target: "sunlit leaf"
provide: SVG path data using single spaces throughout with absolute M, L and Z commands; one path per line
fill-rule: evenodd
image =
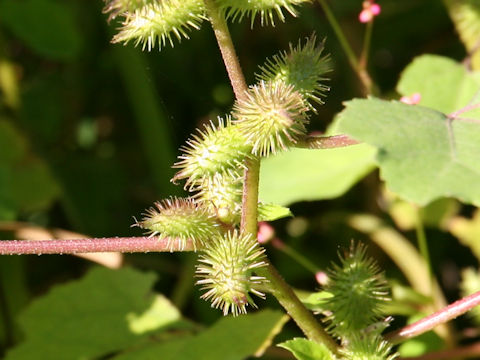
M 259 197 L 261 201 L 270 202 L 285 205 L 300 201 L 310 201 L 334 198 L 340 196 L 350 189 L 355 183 L 374 168 L 374 157 L 375 151 L 372 147 L 364 144 L 342 148 L 314 150 L 306 149 L 294 149 L 262 160 L 260 180 Z
M 286 349 L 293 353 L 296 359 L 301 360 L 334 360 L 335 358 L 329 350 L 322 344 L 311 341 L 304 338 L 295 338 L 295 339 L 287 341 L 283 343 L 276 345 Z
M 388 188 L 403 198 L 421 205 L 425 205 L 440 197 L 455 197 L 466 203 L 480 204 L 480 123 L 459 118 L 452 119 L 437 111 L 416 105 L 408 105 L 398 102 L 390 102 L 372 98 L 368 99 L 356 99 L 346 103 L 346 108 L 340 115 L 340 129 L 356 139 L 377 147 L 378 151 L 377 156 L 381 176 L 386 182 Z

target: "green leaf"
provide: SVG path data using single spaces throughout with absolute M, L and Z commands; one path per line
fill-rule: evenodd
M 244 315 L 237 317 L 224 317 L 208 329 L 196 336 L 191 336 L 164 343 L 151 344 L 141 349 L 127 352 L 115 358 L 117 360 L 156 360 L 160 359 L 165 360 L 241 360 L 256 353 L 260 349 L 264 347 L 265 341 L 269 341 L 278 332 L 285 321 L 285 317 L 281 312 L 265 310 L 252 314 Z
M 266 204 L 260 203 L 258 207 L 258 221 L 272 221 L 287 217 L 293 216 L 289 208 L 274 204 Z
M 346 103 L 346 108 L 340 115 L 340 129 L 356 139 L 375 146 L 378 150 L 377 159 L 381 172 L 381 176 L 386 182 L 388 188 L 403 198 L 423 206 L 440 197 L 455 197 L 466 203 L 480 204 L 480 123 L 459 118 L 451 119 L 441 113 L 428 108 L 370 98 L 371 99 L 355 99 Z
M 0 22 L 35 51 L 42 55 L 53 59 L 64 60 L 68 60 L 72 59 L 79 53 L 81 44 L 81 37 L 79 28 L 76 26 L 72 9 L 62 2 L 49 0 L 2 0 L 0 3 Z
M 474 69 L 479 71 L 480 67 L 480 53 L 478 47 L 478 40 L 480 37 L 480 3 L 476 0 L 444 0 L 450 15 L 454 23 L 456 29 L 468 52 L 473 54 L 471 62 Z
M 260 180 L 259 197 L 262 201 L 285 205 L 300 201 L 310 201 L 334 198 L 340 196 L 350 189 L 355 183 L 374 168 L 374 149 L 366 144 L 362 144 L 343 148 L 314 150 L 304 149 L 294 149 L 262 160 Z
M 409 64 L 404 71 L 397 86 L 397 91 L 404 96 L 408 96 L 414 93 L 420 93 L 421 97 L 420 105 L 432 108 L 447 114 L 460 109 L 468 104 L 476 94 L 480 86 L 479 76 L 468 72 L 464 66 L 451 59 L 445 57 L 434 55 L 424 55 L 418 57 Z
M 326 291 L 320 291 L 318 292 L 314 292 L 306 294 L 296 294 L 302 302 L 309 310 L 317 312 L 322 312 L 327 310 L 326 304 L 326 300 L 332 297 L 332 294 Z
M 0 119 L 0 163 L 0 219 L 6 220 L 10 220 L 14 219 L 19 211 L 32 211 L 47 208 L 59 194 L 59 187 L 44 162 L 30 154 L 26 141 L 16 129 L 8 121 Z
M 143 273 L 127 268 L 120 270 L 111 270 L 103 268 L 94 268 L 83 279 L 54 287 L 48 294 L 33 302 L 19 317 L 19 322 L 25 334 L 25 341 L 7 353 L 6 360 L 46 359 L 83 359 L 97 357 L 132 346 L 148 332 L 160 329 L 172 324 L 179 319 L 179 312 L 163 298 L 152 295 L 151 290 L 157 276 L 151 273 Z
M 296 359 L 301 360 L 334 360 L 335 358 L 333 354 L 322 344 L 316 343 L 312 341 L 308 340 L 304 338 L 293 338 L 295 339 L 278 344 L 277 346 L 284 348 L 292 352 Z

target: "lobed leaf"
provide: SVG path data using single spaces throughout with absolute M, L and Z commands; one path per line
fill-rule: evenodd
M 388 188 L 405 199 L 423 206 L 440 197 L 455 197 L 464 202 L 479 205 L 480 201 L 480 123 L 476 119 L 449 118 L 444 114 L 428 108 L 370 98 L 371 99 L 355 99 L 346 103 L 346 108 L 340 115 L 340 129 L 358 140 L 363 141 L 378 148 L 377 157 L 381 176 L 386 182 Z

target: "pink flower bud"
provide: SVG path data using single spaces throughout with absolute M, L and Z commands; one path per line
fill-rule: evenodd
M 328 276 L 325 272 L 321 271 L 318 271 L 315 275 L 316 280 L 320 285 L 324 286 L 327 284 L 328 280 Z
M 400 101 L 406 104 L 413 105 L 418 104 L 421 100 L 421 94 L 417 92 L 418 93 L 413 93 L 412 95 L 408 96 L 402 96 L 400 99 Z
M 360 12 L 359 17 L 359 21 L 362 23 L 367 23 L 373 20 L 374 17 L 380 14 L 381 10 L 381 6 L 373 2 L 373 0 L 368 0 L 363 2 L 363 10 Z
M 367 23 L 371 21 L 373 17 L 373 15 L 371 11 L 367 9 L 365 9 L 361 11 L 359 15 L 359 21 L 362 23 Z
M 371 13 L 375 16 L 379 15 L 381 11 L 381 9 L 380 5 L 379 5 L 375 3 L 373 3 L 370 7 L 370 9 Z
M 269 241 L 273 238 L 275 234 L 275 230 L 274 229 L 271 225 L 266 222 L 260 222 L 258 226 L 257 238 L 259 243 L 263 244 L 268 242 Z

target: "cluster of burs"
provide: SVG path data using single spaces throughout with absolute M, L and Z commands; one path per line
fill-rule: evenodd
M 261 297 L 269 290 L 268 281 L 257 273 L 269 264 L 264 251 L 254 237 L 241 231 L 243 179 L 246 161 L 254 161 L 305 143 L 309 118 L 315 111 L 314 105 L 320 104 L 329 88 L 323 83 L 330 68 L 328 56 L 323 55 L 324 43 L 312 35 L 268 59 L 259 69 L 256 80 L 234 104 L 231 113 L 210 123 L 197 131 L 180 149 L 182 153 L 174 166 L 178 171 L 172 179 L 174 183 L 184 181 L 184 188 L 193 194 L 187 198 L 171 198 L 154 204 L 135 225 L 162 239 L 167 240 L 172 251 L 188 247 L 199 252 L 198 282 L 204 292 L 202 298 L 211 301 L 213 307 L 222 309 L 223 313 L 236 315 L 246 312 L 248 305 L 255 306 L 251 294 Z M 332 269 L 330 285 L 327 290 L 334 294 L 325 304 L 329 330 L 349 346 L 345 347 L 357 359 L 388 359 L 390 348 L 379 335 L 384 326 L 375 326 L 381 317 L 381 305 L 386 299 L 386 284 L 375 264 L 367 258 L 363 247 L 354 246 L 342 260 L 342 265 Z M 188 32 L 199 27 L 208 18 L 203 0 L 106 0 L 105 10 L 111 21 L 119 16 L 122 25 L 112 42 L 133 43 L 149 50 L 169 44 L 173 46 L 174 39 L 188 38 Z M 215 1 L 222 16 L 228 20 L 251 19 L 252 24 L 257 16 L 262 25 L 284 20 L 283 12 L 296 15 L 295 7 L 306 0 L 270 0 L 262 1 L 208 0 Z M 289 215 L 288 209 L 272 204 L 258 203 L 258 221 L 266 221 Z M 360 331 L 370 326 L 371 330 L 367 333 Z M 363 358 L 359 354 L 369 355 Z

